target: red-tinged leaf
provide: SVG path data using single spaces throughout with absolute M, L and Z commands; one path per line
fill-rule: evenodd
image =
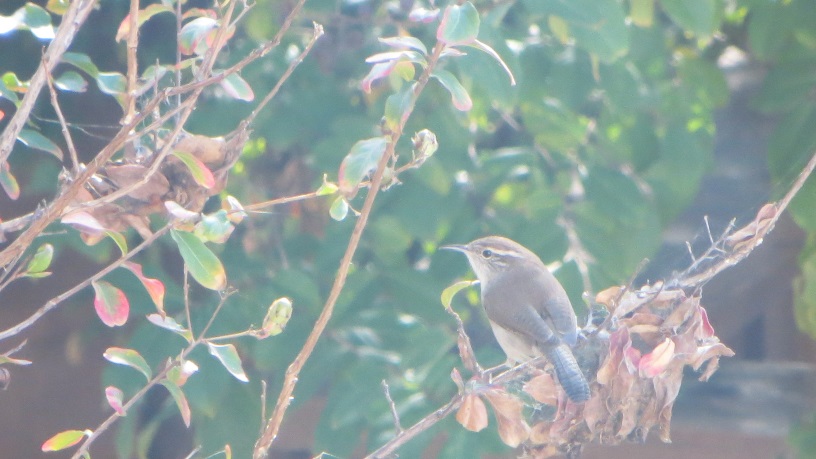
M 512 86 L 516 85 L 515 79 L 510 69 L 504 61 L 500 56 L 493 48 L 486 44 L 478 40 L 474 40 L 473 42 L 468 45 L 484 52 L 489 55 L 498 62 L 508 75 Z
M 102 234 L 108 230 L 97 220 L 97 219 L 87 212 L 72 212 L 62 217 L 61 222 L 71 226 L 82 232 L 94 235 Z
M 480 20 L 478 12 L 471 2 L 467 2 L 461 5 L 451 5 L 446 8 L 437 31 L 437 39 L 448 46 L 452 46 L 471 43 L 477 38 L 480 25 Z
M 223 79 L 220 83 L 221 86 L 230 97 L 248 102 L 254 100 L 254 93 L 251 87 L 241 76 L 236 73 L 231 73 Z
M 172 154 L 183 162 L 188 168 L 193 178 L 197 183 L 205 188 L 210 189 L 215 186 L 215 179 L 209 168 L 200 160 L 188 152 L 176 150 Z
M 0 120 L 2 120 L 5 116 L 5 112 L 2 110 L 0 110 Z
M 228 443 L 224 448 L 225 459 L 230 459 L 232 458 L 232 454 L 230 445 Z
M 390 130 L 395 131 L 398 127 L 406 122 L 412 106 L 414 90 L 416 83 L 405 87 L 400 91 L 388 97 L 385 104 L 384 116 L 386 125 Z
M 181 388 L 176 384 L 169 380 L 164 380 L 160 382 L 170 393 L 176 403 L 185 424 L 188 428 L 190 426 L 191 418 L 191 411 L 187 400 Z
M 173 8 L 168 5 L 161 3 L 157 3 L 148 6 L 138 12 L 137 19 L 137 27 L 140 27 L 153 16 L 159 13 L 166 12 L 173 12 Z M 115 40 L 118 42 L 126 38 L 130 31 L 131 19 L 129 13 L 120 24 L 116 35 Z
M 398 62 L 399 61 L 392 61 L 384 62 L 373 65 L 371 69 L 361 82 L 361 87 L 365 93 L 371 93 L 371 86 L 374 81 L 387 77 L 391 73 Z
M 54 81 L 54 85 L 60 90 L 74 92 L 82 93 L 87 90 L 88 84 L 86 80 L 78 73 L 74 71 L 67 71 L 63 73 Z
M 451 95 L 454 107 L 461 111 L 469 111 L 472 107 L 472 101 L 468 93 L 455 76 L 446 70 L 438 69 L 432 73 L 432 77 L 436 78 L 448 91 Z
M 413 22 L 420 22 L 426 24 L 435 21 L 439 14 L 440 10 L 436 9 L 416 8 L 409 13 L 408 19 Z
M 138 278 L 145 288 L 155 305 L 157 310 L 162 317 L 166 316 L 164 309 L 163 303 L 165 292 L 165 286 L 161 280 L 147 277 L 143 274 L 142 266 L 140 264 L 133 262 L 125 262 L 122 266 L 130 271 Z
M 53 245 L 47 243 L 40 246 L 26 267 L 26 274 L 33 273 L 41 273 L 48 269 L 52 261 L 54 250 Z
M 703 338 L 710 338 L 714 336 L 715 332 L 708 318 L 707 312 L 705 308 L 701 306 L 697 306 L 701 316 L 701 325 L 700 325 Z
M 102 321 L 106 325 L 110 327 L 125 325 L 129 314 L 129 302 L 124 292 L 107 282 L 103 281 L 97 281 L 92 283 L 95 293 L 94 304 L 97 314 Z
M 59 433 L 51 437 L 42 444 L 41 449 L 44 452 L 59 451 L 78 444 L 83 438 L 92 434 L 90 430 L 68 430 Z
M 19 198 L 20 194 L 20 187 L 15 177 L 11 174 L 9 165 L 5 161 L 0 167 L 0 185 L 10 199 L 15 200 Z
M 63 156 L 63 152 L 56 144 L 38 132 L 30 129 L 22 129 L 17 138 L 19 141 L 30 148 L 44 151 L 53 155 L 62 162 Z
M 375 170 L 382 156 L 385 152 L 387 141 L 386 137 L 376 137 L 359 141 L 353 146 L 342 162 L 338 174 L 338 181 L 341 190 L 345 193 L 355 190 L 362 180 L 370 173 Z
M 180 51 L 186 55 L 196 54 L 200 56 L 206 54 L 209 43 L 212 39 L 208 37 L 219 25 L 218 21 L 212 18 L 206 17 L 199 17 L 189 22 L 183 26 L 179 36 L 178 46 Z
M 388 46 L 399 48 L 410 48 L 419 51 L 424 55 L 428 55 L 427 49 L 423 43 L 418 39 L 411 36 L 397 36 L 395 37 L 379 38 L 380 42 Z
M 168 379 L 180 387 L 184 385 L 190 376 L 196 373 L 199 369 L 198 365 L 194 362 L 186 359 L 181 365 L 175 365 L 168 371 L 167 376 Z
M 220 261 L 212 251 L 199 239 L 193 234 L 176 230 L 171 230 L 171 235 L 178 247 L 187 268 L 192 276 L 198 283 L 207 288 L 213 290 L 221 290 L 225 288 L 227 280 L 224 268 Z
M 467 394 L 464 399 L 456 414 L 456 420 L 466 429 L 474 432 L 478 432 L 484 429 L 488 424 L 488 417 L 486 407 L 483 401 L 477 395 L 471 394 Z
M 650 353 L 643 356 L 640 360 L 638 367 L 640 374 L 646 377 L 653 378 L 662 373 L 668 366 L 674 356 L 675 342 L 667 337 L 663 342 L 654 348 Z
M 190 330 L 184 327 L 171 317 L 158 314 L 149 314 L 147 317 L 148 321 L 160 327 L 177 333 L 189 342 L 192 342 L 193 338 Z
M 148 381 L 152 378 L 152 371 L 147 363 L 141 355 L 137 351 L 130 349 L 115 347 L 110 347 L 104 352 L 103 357 L 107 360 L 115 364 L 129 366 L 139 371 L 145 376 Z
M 211 342 L 207 342 L 209 353 L 218 359 L 227 370 L 231 374 L 240 381 L 245 382 L 249 381 L 242 367 L 240 358 L 233 344 L 218 345 Z
M 122 391 L 118 388 L 114 386 L 108 386 L 105 390 L 106 399 L 108 403 L 114 410 L 119 416 L 125 416 L 126 413 L 123 407 L 123 401 L 124 395 Z

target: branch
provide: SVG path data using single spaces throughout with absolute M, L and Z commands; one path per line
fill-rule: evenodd
M 94 275 L 65 292 L 51 299 L 44 305 L 28 318 L 16 325 L 10 328 L 0 332 L 0 341 L 16 335 L 33 325 L 38 320 L 47 313 L 55 308 L 62 302 L 106 275 L 115 269 L 119 267 L 138 253 L 153 243 L 157 239 L 171 229 L 172 225 L 167 224 L 129 252 Z
M 0 165 L 5 164 L 12 150 L 18 135 L 27 121 L 41 91 L 46 82 L 46 75 L 50 75 L 56 65 L 60 62 L 60 58 L 67 49 L 81 26 L 85 21 L 96 4 L 96 0 L 76 0 L 71 2 L 67 12 L 63 16 L 54 38 L 47 49 L 42 62 L 30 80 L 26 93 L 19 107 L 0 136 Z M 0 261 L 0 267 L 6 264 Z
M 190 353 L 206 340 L 206 333 L 227 300 L 234 291 L 223 295 L 212 314 L 207 324 L 196 339 L 187 346 L 171 363 L 167 365 L 159 372 L 143 387 L 135 394 L 123 405 L 122 409 L 126 412 L 136 403 L 143 398 L 146 393 L 153 387 L 162 381 L 170 370 L 183 362 Z M 118 413 L 114 412 L 107 418 L 93 431 L 72 456 L 72 459 L 79 459 L 85 457 L 89 457 L 88 450 L 95 440 L 98 438 L 121 417 Z
M 386 167 L 394 155 L 397 142 L 401 136 L 406 122 L 413 110 L 417 99 L 427 83 L 431 73 L 435 67 L 444 48 L 442 43 L 438 42 L 435 47 L 426 67 L 415 86 L 409 108 L 397 127 L 389 136 L 389 141 L 371 181 L 371 187 L 366 197 L 362 210 L 353 230 L 347 249 L 342 259 L 333 285 L 324 307 L 303 347 L 286 371 L 282 388 L 274 410 L 262 434 L 256 443 L 253 454 L 254 459 L 265 458 L 272 443 L 277 435 L 287 409 L 291 402 L 293 393 L 301 370 L 310 356 L 332 315 L 335 304 L 345 284 L 354 253 L 355 253 L 373 206 L 374 200 L 380 189 Z

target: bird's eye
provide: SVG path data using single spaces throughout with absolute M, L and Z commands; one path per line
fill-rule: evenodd
M 492 257 L 493 253 L 491 250 L 487 249 L 486 249 L 482 251 L 482 255 L 484 258 L 488 258 Z

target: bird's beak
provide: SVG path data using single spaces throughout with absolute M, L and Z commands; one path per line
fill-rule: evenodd
M 460 245 L 456 244 L 458 245 L 445 245 L 438 247 L 441 249 L 457 251 L 465 253 L 467 253 L 468 249 L 469 248 L 465 245 Z

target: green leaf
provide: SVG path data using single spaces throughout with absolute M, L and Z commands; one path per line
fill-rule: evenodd
M 461 5 L 451 5 L 446 8 L 439 26 L 437 30 L 437 39 L 448 46 L 452 46 L 471 43 L 477 39 L 480 25 L 480 20 L 478 12 L 471 2 L 468 1 Z
M 460 291 L 464 289 L 474 285 L 478 283 L 478 280 L 473 280 L 469 281 L 460 281 L 453 284 L 444 289 L 441 295 L 440 299 L 443 305 L 446 309 L 450 309 L 452 301 L 455 295 Z
M 455 76 L 451 73 L 445 70 L 437 69 L 433 71 L 431 76 L 439 81 L 448 91 L 451 95 L 454 107 L 461 111 L 469 111 L 472 107 L 472 101 L 468 93 Z
M 53 13 L 58 15 L 62 15 L 66 13 L 68 9 L 70 0 L 48 0 L 46 7 L 47 10 Z
M 54 82 L 55 86 L 59 89 L 66 91 L 82 93 L 87 90 L 88 84 L 86 80 L 81 75 L 74 71 L 65 71 Z
M 331 206 L 329 211 L 331 218 L 337 221 L 341 221 L 345 219 L 348 213 L 349 208 L 348 203 L 343 196 L 338 196 L 334 201 Z
M 115 364 L 128 366 L 137 370 L 143 374 L 149 382 L 152 377 L 152 371 L 147 363 L 141 355 L 136 351 L 131 349 L 115 347 L 110 347 L 104 352 L 103 357 L 107 360 Z
M 183 162 L 188 168 L 195 182 L 207 189 L 212 189 L 215 185 L 215 179 L 209 168 L 199 159 L 194 156 L 190 152 L 175 150 L 172 154 Z
M 359 141 L 353 145 L 349 152 L 343 160 L 338 173 L 338 180 L 341 191 L 347 192 L 355 189 L 366 176 L 375 170 L 387 146 L 387 139 L 384 137 L 377 137 Z
M 394 36 L 396 37 L 379 38 L 378 40 L 382 43 L 392 47 L 401 48 L 405 47 L 414 49 L 419 51 L 426 56 L 428 53 L 427 49 L 423 43 L 417 38 L 410 36 Z
M 59 433 L 51 437 L 42 444 L 41 449 L 44 452 L 59 451 L 78 444 L 83 438 L 92 434 L 90 430 L 68 430 Z
M 231 73 L 224 78 L 220 83 L 220 85 L 230 97 L 248 102 L 254 100 L 254 93 L 251 87 L 241 76 L 236 73 Z
M 654 21 L 654 4 L 655 0 L 630 0 L 630 12 L 629 16 L 634 24 L 640 27 L 648 28 L 651 27 Z
M 510 80 L 510 84 L 513 86 L 517 85 L 515 79 L 510 69 L 501 57 L 493 48 L 486 44 L 478 40 L 475 40 L 470 44 L 467 45 L 477 49 L 478 49 L 484 52 L 490 56 L 499 63 L 500 66 L 504 69 L 508 76 Z
M 109 230 L 104 230 L 105 234 L 110 238 L 111 238 L 116 245 L 119 249 L 122 255 L 127 254 L 128 250 L 126 238 L 120 233 L 115 231 Z
M 126 92 L 127 84 L 125 76 L 117 72 L 99 72 L 96 77 L 96 81 L 100 91 L 113 96 L 121 96 Z
M 262 334 L 255 336 L 261 339 L 270 336 L 274 336 L 282 333 L 292 314 L 292 301 L 288 298 L 284 297 L 275 300 L 270 306 L 264 319 L 262 325 Z
M 177 384 L 167 379 L 165 379 L 160 382 L 169 392 L 176 403 L 186 427 L 190 427 L 191 417 L 191 412 L 188 401 L 181 388 Z
M 15 16 L 19 16 L 20 24 L 31 31 L 34 36 L 43 40 L 50 40 L 54 38 L 54 29 L 51 23 L 51 18 L 49 13 L 41 7 L 33 3 L 29 2 L 22 8 L 16 11 Z M 18 15 L 22 10 L 22 15 Z
M 399 126 L 406 122 L 408 118 L 412 104 L 414 91 L 416 83 L 405 87 L 400 91 L 388 97 L 385 104 L 384 114 L 386 127 L 393 131 L 397 130 Z
M 22 129 L 17 138 L 21 142 L 30 148 L 41 150 L 51 154 L 61 161 L 63 158 L 63 152 L 56 144 L 38 132 L 30 129 Z
M 213 242 L 221 244 L 227 241 L 227 240 L 232 233 L 235 227 L 230 220 L 226 211 L 222 209 L 210 214 L 202 216 L 202 219 L 194 226 L 194 234 L 200 239 L 206 242 Z
M 324 180 L 320 187 L 315 192 L 316 196 L 323 196 L 335 194 L 339 189 L 336 183 L 326 181 L 326 177 L 324 174 Z
M 124 325 L 128 319 L 129 311 L 129 302 L 124 292 L 107 282 L 103 281 L 96 281 L 91 283 L 95 292 L 94 305 L 97 314 L 104 324 L 111 327 Z
M 99 74 L 99 70 L 96 66 L 86 54 L 73 52 L 67 52 L 62 55 L 61 61 L 64 63 L 72 65 L 84 71 L 92 78 L 96 79 Z
M 53 245 L 47 243 L 40 246 L 37 250 L 26 268 L 26 273 L 42 273 L 49 267 L 52 261 L 54 250 Z
M 223 266 L 220 261 L 210 249 L 206 247 L 203 242 L 191 233 L 175 230 L 171 230 L 171 235 L 177 244 L 186 266 L 193 278 L 200 284 L 208 289 L 217 290 L 223 290 L 226 286 L 226 274 Z
M 6 88 L 12 91 L 17 92 L 26 92 L 30 85 L 29 81 L 20 81 L 16 74 L 12 72 L 6 72 L 2 77 L 2 81 Z
M 171 317 L 153 313 L 147 316 L 148 321 L 159 327 L 173 332 L 179 335 L 189 342 L 193 342 L 193 337 L 190 330 L 184 327 Z
M 228 372 L 240 381 L 245 382 L 249 381 L 242 367 L 241 361 L 234 345 L 230 344 L 219 345 L 208 341 L 207 344 L 209 353 L 218 359 Z
M 700 37 L 706 38 L 712 35 L 718 29 L 722 7 L 719 0 L 661 0 L 661 4 L 664 10 L 667 14 L 674 22 L 685 30 L 691 32 Z

